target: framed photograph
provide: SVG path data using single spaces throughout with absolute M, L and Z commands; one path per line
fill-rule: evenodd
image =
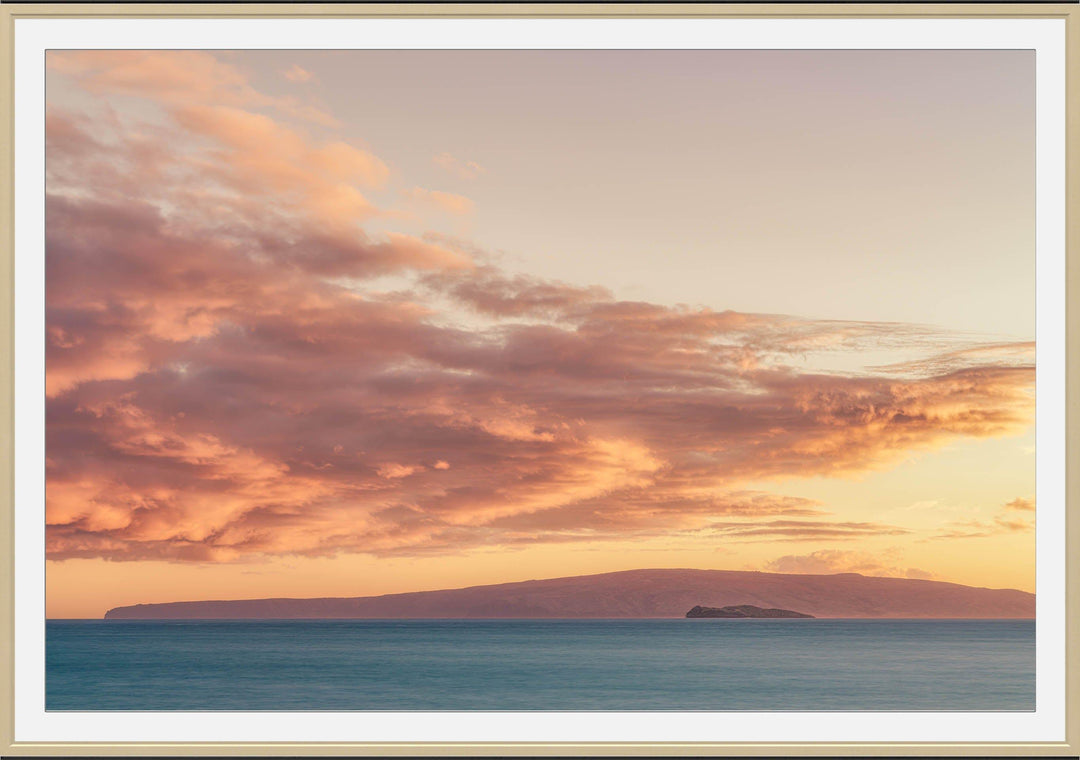
M 4 320 L 5 458 L 4 755 L 638 755 L 1077 755 L 1078 749 L 1077 552 L 1077 313 L 1077 15 L 1076 5 L 3 5 L 5 64 Z

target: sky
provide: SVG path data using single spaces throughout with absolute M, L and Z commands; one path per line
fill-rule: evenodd
M 885 575 L 1034 590 L 1034 54 L 1025 51 L 57 51 L 47 54 L 46 173 L 47 615 L 97 618 L 112 606 L 191 599 L 369 595 L 652 567 Z

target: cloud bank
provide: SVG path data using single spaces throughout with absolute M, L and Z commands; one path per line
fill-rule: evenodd
M 373 152 L 326 135 L 337 120 L 310 105 L 254 91 L 241 71 L 205 52 L 50 53 L 50 74 L 100 99 L 95 108 L 50 103 L 47 126 L 47 546 L 49 558 L 100 557 L 116 560 L 224 561 L 267 554 L 416 554 L 501 546 L 684 534 L 724 541 L 841 540 L 906 533 L 902 526 L 830 520 L 826 504 L 749 489 L 749 481 L 861 472 L 961 437 L 988 437 L 1021 432 L 1032 421 L 1034 365 L 999 347 L 921 363 L 918 371 L 832 373 L 798 370 L 793 359 L 810 351 L 922 345 L 926 331 L 906 325 L 834 322 L 617 300 L 608 290 L 507 273 L 480 250 L 435 236 L 367 232 L 369 220 L 393 221 L 395 211 L 371 200 L 393 183 L 393 169 Z M 472 210 L 465 198 L 414 189 L 410 195 L 455 213 Z M 438 164 L 465 177 L 480 167 L 440 157 Z M 389 276 L 407 284 L 389 293 L 375 281 Z

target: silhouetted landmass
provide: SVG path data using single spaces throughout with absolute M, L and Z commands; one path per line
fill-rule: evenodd
M 281 598 L 223 601 L 191 601 L 118 607 L 107 612 L 106 619 L 201 619 L 558 618 L 682 618 L 694 604 L 715 607 L 750 604 L 765 608 L 796 609 L 820 618 L 1034 618 L 1035 595 L 1018 590 L 978 588 L 938 581 L 864 576 L 858 574 L 806 575 L 735 571 L 676 569 L 644 569 L 611 573 L 369 597 L 294 599 Z
M 814 618 L 814 616 L 789 610 L 772 608 L 767 609 L 751 605 L 736 605 L 719 608 L 711 607 L 705 607 L 698 605 L 686 613 L 686 618 Z

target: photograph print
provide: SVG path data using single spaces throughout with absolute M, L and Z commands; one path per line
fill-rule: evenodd
M 46 709 L 50 711 L 1030 711 L 1035 710 L 1035 51 L 1024 50 L 145 50 L 52 50 L 46 54 Z

